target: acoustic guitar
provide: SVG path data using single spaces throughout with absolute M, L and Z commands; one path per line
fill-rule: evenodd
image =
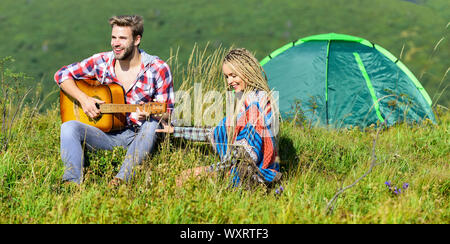
M 145 111 L 151 114 L 161 114 L 166 112 L 166 104 L 154 102 L 143 104 L 125 104 L 125 93 L 123 87 L 118 84 L 113 83 L 104 85 L 95 80 L 74 80 L 79 89 L 89 96 L 96 98 L 105 102 L 104 104 L 97 104 L 101 113 L 97 118 L 92 119 L 84 113 L 81 106 L 77 100 L 67 94 L 62 89 L 60 92 L 60 109 L 61 119 L 63 123 L 67 121 L 74 120 L 96 127 L 105 132 L 108 132 L 123 129 L 127 124 L 126 117 L 126 113 L 135 112 L 139 106 L 141 111 Z

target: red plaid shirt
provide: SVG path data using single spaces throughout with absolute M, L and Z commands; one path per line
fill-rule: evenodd
M 174 105 L 174 97 L 172 76 L 168 65 L 158 57 L 150 55 L 139 49 L 141 56 L 141 68 L 136 83 L 127 91 L 126 96 L 126 104 L 139 104 L 141 101 L 145 103 L 152 102 L 162 102 L 167 104 L 167 112 L 173 111 Z M 68 79 L 80 80 L 81 79 L 96 79 L 104 84 L 116 83 L 122 85 L 115 75 L 114 68 L 115 61 L 113 51 L 96 54 L 80 62 L 74 63 L 63 67 L 55 73 L 54 78 L 58 86 L 64 81 Z M 138 121 L 135 113 L 127 113 L 127 120 L 129 125 L 134 124 L 141 125 L 141 121 Z

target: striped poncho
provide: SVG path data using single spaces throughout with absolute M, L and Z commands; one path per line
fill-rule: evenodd
M 236 150 L 239 148 L 244 149 L 247 154 L 251 159 L 259 172 L 257 177 L 259 182 L 270 183 L 278 181 L 281 177 L 280 169 L 278 159 L 278 155 L 276 143 L 277 121 L 278 117 L 274 116 L 266 95 L 265 91 L 255 91 L 247 94 L 245 99 L 236 116 L 229 116 L 222 119 L 218 126 L 211 128 L 183 127 L 174 127 L 174 137 L 182 138 L 193 141 L 210 141 L 214 149 L 220 156 L 222 162 L 209 166 L 208 171 L 217 171 L 226 169 L 231 167 L 232 180 L 235 186 L 239 184 L 240 181 L 236 167 L 237 159 L 232 157 L 237 156 Z M 233 129 L 233 138 L 229 142 L 227 132 L 227 128 Z
M 213 134 L 211 142 L 223 161 L 231 153 L 226 151 L 238 147 L 244 148 L 247 153 L 255 164 L 260 172 L 259 180 L 268 183 L 278 181 L 281 176 L 279 169 L 278 155 L 276 143 L 276 134 L 278 128 L 274 127 L 278 125 L 277 117 L 273 115 L 274 113 L 271 109 L 270 103 L 267 99 L 267 94 L 263 91 L 253 91 L 246 94 L 245 99 L 239 109 L 237 115 L 225 117 L 212 131 Z M 231 171 L 234 183 L 239 183 L 240 180 L 234 167 Z M 234 130 L 232 140 L 228 140 L 227 127 Z M 227 145 L 233 145 L 230 147 Z

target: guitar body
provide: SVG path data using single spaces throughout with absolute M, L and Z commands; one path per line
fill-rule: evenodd
M 108 132 L 123 129 L 127 123 L 125 113 L 103 113 L 98 117 L 94 119 L 89 118 L 84 112 L 78 101 L 71 97 L 61 90 L 60 95 L 60 110 L 62 122 L 74 120 L 79 121 L 98 128 L 105 132 Z M 77 87 L 89 96 L 96 98 L 103 101 L 107 104 L 125 104 L 124 90 L 120 85 L 113 83 L 104 86 L 95 80 L 75 80 Z

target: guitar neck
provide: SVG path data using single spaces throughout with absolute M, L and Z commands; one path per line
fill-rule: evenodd
M 151 102 L 153 103 L 141 104 L 100 104 L 100 109 L 101 113 L 119 113 L 136 112 L 138 107 L 141 111 L 144 111 L 151 114 L 160 114 L 165 112 L 166 110 L 166 105 L 167 104 L 163 103 Z

